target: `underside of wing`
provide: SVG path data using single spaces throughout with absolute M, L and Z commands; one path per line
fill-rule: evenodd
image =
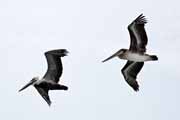
M 141 15 L 139 15 L 129 26 L 128 24 L 128 29 L 130 36 L 131 41 L 130 42 L 130 46 L 129 50 L 133 52 L 137 52 L 142 53 L 146 52 L 146 47 L 148 40 L 146 32 L 144 26 L 147 22 L 146 17 L 145 19 L 145 15 L 144 17 L 142 13 Z
M 122 70 L 121 70 L 124 77 L 127 83 L 136 91 L 138 91 L 139 90 L 139 86 L 137 81 L 136 80 L 138 74 L 142 68 L 144 64 L 144 62 L 139 62 L 127 61 L 126 65 L 124 66 Z
M 61 77 L 63 69 L 61 58 L 62 57 L 66 56 L 68 52 L 67 50 L 63 49 L 58 49 L 60 50 L 55 50 L 49 51 L 45 53 L 46 59 L 47 59 L 48 69 L 46 73 L 43 78 L 45 78 L 47 80 L 52 80 L 57 83 L 58 83 L 60 77 Z
M 51 101 L 48 94 L 48 90 L 45 89 L 37 86 L 35 86 L 36 89 L 43 98 L 47 103 L 50 107 L 51 104 Z

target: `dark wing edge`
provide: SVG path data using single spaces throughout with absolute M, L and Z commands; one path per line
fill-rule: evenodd
M 67 56 L 67 55 L 69 52 L 65 49 L 55 49 L 57 50 L 52 50 L 45 52 L 45 56 L 46 54 L 50 54 L 61 57 Z
M 43 78 L 45 78 L 47 80 L 52 80 L 57 83 L 58 81 L 59 83 L 59 79 L 61 76 L 63 71 L 63 67 L 61 59 L 61 57 L 67 56 L 67 55 L 69 52 L 65 49 L 56 49 L 58 50 L 53 50 L 45 52 L 46 60 L 47 60 L 48 68 L 46 73 Z
M 146 52 L 146 47 L 148 40 L 146 32 L 144 26 L 147 22 L 147 20 L 143 14 L 139 15 L 129 26 L 128 24 L 128 29 L 130 36 L 131 41 L 130 42 L 130 51 L 143 53 Z
M 139 91 L 139 87 L 138 83 L 136 79 L 138 74 L 142 68 L 144 64 L 144 62 L 139 62 L 127 61 L 127 62 L 124 67 L 123 67 L 121 71 L 124 77 L 124 78 L 129 85 L 136 91 Z
M 143 14 L 141 14 L 133 21 L 137 23 L 135 24 L 143 24 L 143 25 L 147 23 L 147 20 Z
M 36 89 L 43 98 L 45 100 L 49 106 L 51 105 L 51 101 L 48 94 L 48 90 L 46 90 L 40 87 L 35 86 Z

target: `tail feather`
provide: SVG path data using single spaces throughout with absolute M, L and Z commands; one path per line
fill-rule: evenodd
M 156 55 L 151 55 L 151 59 L 155 61 L 159 59 L 158 58 Z
M 64 85 L 56 84 L 49 84 L 50 90 L 68 90 L 68 87 Z

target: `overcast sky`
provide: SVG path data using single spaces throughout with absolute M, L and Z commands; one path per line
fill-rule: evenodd
M 67 120 L 171 120 L 176 120 L 180 119 L 179 113 L 180 109 L 180 75 L 179 71 L 180 61 L 179 53 L 180 49 L 180 13 L 179 0 L 116 0 L 32 0 L 28 1 L 22 0 L 0 0 L 0 50 L 1 60 L 0 65 L 1 75 L 0 93 L 1 97 L 0 104 L 0 118 L 3 120 L 35 120 L 39 119 L 46 120 L 52 119 Z M 159 61 L 146 63 L 138 76 L 138 80 L 140 85 L 140 91 L 136 93 L 126 83 L 120 71 L 126 62 L 117 58 L 102 64 L 101 61 L 121 48 L 129 48 L 129 34 L 126 26 L 131 23 L 142 12 L 148 20 L 146 27 L 149 40 L 147 51 L 150 54 L 155 54 L 159 57 Z M 60 82 L 70 87 L 68 91 L 50 91 L 50 97 L 53 105 L 50 108 L 33 87 L 30 87 L 20 93 L 17 92 L 21 87 L 32 79 L 32 77 L 38 76 L 42 77 L 46 71 L 47 65 L 44 55 L 46 50 L 65 48 L 70 52 L 69 56 L 62 58 L 64 69 Z

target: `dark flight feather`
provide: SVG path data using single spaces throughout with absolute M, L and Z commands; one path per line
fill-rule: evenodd
M 127 83 L 136 91 L 140 90 L 139 89 L 139 86 L 137 81 L 136 79 L 138 74 L 142 68 L 144 64 L 144 62 L 139 62 L 127 61 L 127 62 L 123 68 L 121 69 L 123 70 L 121 70 L 124 77 Z
M 67 55 L 68 51 L 65 49 L 61 49 L 57 50 L 54 50 L 46 52 L 45 51 L 46 60 L 47 58 L 48 69 L 46 73 L 43 78 L 45 78 L 47 80 L 52 80 L 57 83 L 59 82 L 59 78 L 60 78 L 62 74 L 63 68 L 61 60 L 61 57 L 63 57 Z
M 147 22 L 147 21 L 145 17 L 145 15 L 144 17 L 142 13 L 141 15 L 139 15 L 129 26 L 128 24 L 128 29 L 130 36 L 130 46 L 129 50 L 133 52 L 138 52 L 142 54 L 145 52 L 146 52 L 146 47 L 148 40 L 146 32 L 144 26 Z

